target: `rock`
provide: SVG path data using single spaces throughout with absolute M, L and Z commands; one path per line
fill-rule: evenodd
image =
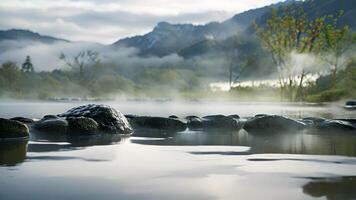
M 18 122 L 27 123 L 32 123 L 35 121 L 33 119 L 22 117 L 13 117 L 15 118 L 11 118 L 11 120 L 20 121 Z
M 253 132 L 258 133 L 256 132 L 264 133 L 262 132 L 269 133 L 278 133 L 282 131 L 287 131 L 300 130 L 306 127 L 306 124 L 300 121 L 294 120 L 286 117 L 275 115 L 258 115 L 256 118 L 256 116 L 247 120 L 245 123 L 243 128 L 248 132 Z
M 128 134 L 132 133 L 132 129 L 126 118 L 122 113 L 107 105 L 89 104 L 73 108 L 64 113 L 57 115 L 63 117 L 86 117 L 91 118 L 97 122 L 101 131 L 114 134 Z
M 167 118 L 178 119 L 179 119 L 179 117 L 175 115 L 171 115 Z
M 235 114 L 233 115 L 229 115 L 227 116 L 235 119 L 240 119 L 240 116 Z
M 308 121 L 306 120 L 313 122 L 314 124 L 317 123 L 323 122 L 327 119 L 324 118 L 316 117 L 308 117 L 301 119 L 306 121 Z
M 163 130 L 173 132 L 180 132 L 185 130 L 187 125 L 183 122 L 177 119 L 168 118 L 160 117 L 140 116 L 132 116 L 129 118 L 130 123 L 133 127 L 135 129 L 152 129 Z
M 238 119 L 235 118 L 230 116 L 218 115 L 211 115 L 201 118 L 190 118 L 187 123 L 189 129 L 192 130 L 205 130 L 214 129 L 233 130 L 238 130 L 241 128 L 241 124 L 239 123 Z
M 84 117 L 78 117 L 76 118 L 67 118 L 68 124 L 68 128 L 67 133 L 72 135 L 76 134 L 83 135 L 89 135 L 97 133 L 99 125 L 98 124 L 96 121 L 90 118 Z
M 259 117 L 268 116 L 268 114 L 258 114 L 253 117 Z
M 59 119 L 61 118 L 55 115 L 46 115 L 42 117 L 44 118 L 40 119 L 43 121 L 53 119 Z
M 23 123 L 18 121 L 1 118 L 0 119 L 0 139 L 13 138 L 28 137 L 29 135 L 29 129 L 26 124 Z
M 314 124 L 314 127 L 317 129 L 325 131 L 352 131 L 356 130 L 356 124 L 351 122 L 353 121 L 351 120 L 324 120 L 324 121 Z
M 68 124 L 67 120 L 60 118 L 53 119 L 49 118 L 44 118 L 34 124 L 33 127 L 33 128 L 42 132 L 54 133 L 63 134 L 67 132 Z
M 198 116 L 190 115 L 185 117 L 186 120 L 190 120 L 196 118 L 200 118 Z
M 333 131 L 341 131 L 356 130 L 356 119 L 329 119 L 314 117 L 306 117 L 308 118 L 303 118 L 301 121 L 307 124 L 313 129 L 310 130 L 317 130 L 325 132 Z

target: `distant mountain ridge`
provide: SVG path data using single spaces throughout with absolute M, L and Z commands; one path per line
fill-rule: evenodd
M 340 25 L 349 25 L 351 29 L 356 30 L 356 20 L 354 20 L 356 13 L 356 2 L 353 0 L 312 0 L 300 1 L 286 0 L 288 1 L 278 3 L 263 7 L 246 11 L 236 15 L 229 19 L 223 22 L 212 22 L 204 25 L 182 24 L 172 24 L 165 22 L 158 23 L 151 32 L 143 35 L 120 39 L 112 45 L 115 47 L 134 47 L 139 49 L 142 55 L 164 56 L 173 53 L 185 52 L 184 55 L 187 55 L 186 52 L 191 52 L 196 55 L 200 52 L 194 52 L 188 48 L 196 49 L 200 44 L 200 49 L 204 46 L 211 48 L 211 39 L 216 40 L 224 40 L 237 33 L 253 36 L 253 31 L 250 24 L 255 20 L 259 24 L 265 23 L 266 19 L 270 16 L 270 9 L 296 2 L 301 4 L 307 14 L 311 18 L 329 14 L 334 14 L 339 10 L 343 10 L 344 14 L 340 19 Z M 202 51 L 205 53 L 208 51 L 204 50 Z M 210 44 L 203 44 L 206 42 Z
M 56 42 L 70 42 L 69 40 L 52 37 L 51 36 L 41 35 L 38 33 L 33 32 L 29 30 L 17 29 L 12 29 L 8 30 L 0 30 L 0 41 L 9 40 L 15 40 L 19 41 L 20 40 L 33 41 L 45 43 L 50 44 Z
M 150 55 L 163 56 L 171 53 L 175 53 L 191 45 L 198 43 L 207 39 L 217 39 L 219 40 L 224 39 L 234 34 L 238 31 L 245 31 L 249 26 L 253 20 L 261 16 L 272 8 L 280 5 L 283 3 L 280 3 L 251 10 L 238 14 L 227 20 L 221 23 L 217 22 L 211 22 L 204 25 L 182 24 L 171 24 L 167 22 L 161 22 L 157 24 L 151 32 L 141 36 L 137 36 L 121 39 L 113 44 L 114 47 L 134 47 L 140 49 L 143 55 Z

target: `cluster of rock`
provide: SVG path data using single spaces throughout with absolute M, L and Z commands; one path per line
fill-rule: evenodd
M 38 121 L 35 121 L 31 119 L 20 117 L 9 119 L 4 119 L 0 118 L 0 138 L 11 138 L 28 137 L 30 129 L 41 132 L 55 134 L 85 135 L 100 134 L 100 133 L 119 134 L 129 134 L 133 131 L 130 125 L 124 115 L 110 106 L 104 105 L 89 104 L 87 105 L 81 106 L 71 109 L 64 113 L 56 115 L 47 115 Z
M 73 108 L 64 113 L 56 115 L 47 115 L 38 121 L 21 117 L 9 119 L 4 119 L 0 118 L 0 138 L 6 138 L 29 137 L 29 128 L 46 133 L 55 133 L 75 135 L 87 135 L 104 133 L 117 134 L 127 134 L 153 131 L 157 132 L 170 133 L 182 132 L 186 130 L 199 131 L 237 131 L 243 128 L 250 133 L 265 133 L 290 132 L 302 130 L 333 131 L 347 131 L 356 132 L 356 119 L 336 119 L 332 120 L 328 119 L 311 117 L 297 120 L 282 116 L 261 114 L 250 118 L 241 118 L 237 115 L 211 115 L 202 117 L 194 116 L 188 116 L 182 119 L 173 115 L 167 118 L 163 117 L 142 116 L 130 115 L 125 116 L 120 112 L 111 107 L 106 105 L 89 104 Z

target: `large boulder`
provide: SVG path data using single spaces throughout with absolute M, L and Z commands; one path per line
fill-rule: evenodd
M 246 131 L 250 132 L 259 133 L 278 133 L 288 131 L 294 131 L 303 129 L 307 126 L 306 123 L 289 118 L 281 116 L 275 115 L 259 115 L 249 119 L 245 122 L 243 127 Z
M 29 137 L 29 129 L 26 124 L 23 123 L 18 121 L 1 118 L 0 119 L 0 139 L 13 138 Z
M 186 124 L 178 119 L 161 117 L 141 116 L 127 115 L 128 119 L 130 123 L 134 129 L 154 129 L 166 131 L 171 132 L 180 132 L 185 130 L 186 128 Z
M 67 118 L 68 124 L 68 131 L 67 129 L 68 134 L 75 135 L 77 134 L 82 135 L 89 135 L 97 133 L 99 125 L 98 124 L 95 120 L 91 119 L 92 118 L 82 117 L 73 118 L 69 117 L 71 118 Z
M 86 117 L 95 120 L 98 124 L 101 131 L 114 134 L 130 134 L 132 131 L 132 129 L 126 118 L 122 113 L 107 105 L 89 104 L 73 108 L 64 113 L 57 115 L 60 117 L 64 117 L 68 118 L 73 117 L 75 118 L 80 117 Z
M 49 118 L 45 117 L 40 120 L 33 125 L 33 128 L 39 131 L 44 132 L 53 133 L 64 134 L 67 132 L 68 124 L 67 120 L 58 117 L 56 118 Z
M 210 115 L 208 116 L 204 116 L 203 118 L 195 117 L 191 117 L 187 118 L 187 125 L 190 130 L 212 130 L 216 129 L 223 130 L 237 130 L 241 129 L 241 124 L 239 123 L 238 116 L 236 115 L 229 116 L 219 115 Z
M 24 117 L 15 117 L 11 118 L 11 120 L 20 121 L 18 122 L 27 123 L 32 123 L 35 121 L 33 119 Z

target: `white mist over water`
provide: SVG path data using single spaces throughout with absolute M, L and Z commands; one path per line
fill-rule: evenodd
M 219 114 L 229 115 L 236 114 L 245 117 L 253 116 L 257 114 L 273 114 L 289 116 L 297 118 L 319 116 L 329 118 L 347 118 L 356 117 L 356 113 L 352 111 L 348 111 L 343 109 L 341 104 L 318 105 L 314 104 L 284 103 L 252 102 L 229 101 L 225 100 L 217 101 L 218 100 L 211 101 L 207 100 L 195 101 L 188 101 L 152 100 L 142 101 L 136 100 L 134 101 L 113 101 L 91 102 L 46 102 L 0 101 L 0 117 L 14 117 L 18 116 L 38 118 L 48 114 L 58 114 L 66 111 L 74 107 L 90 103 L 107 104 L 119 110 L 124 114 L 130 114 L 167 117 L 171 115 L 176 115 L 182 118 L 189 115 L 196 115 L 201 116 Z

